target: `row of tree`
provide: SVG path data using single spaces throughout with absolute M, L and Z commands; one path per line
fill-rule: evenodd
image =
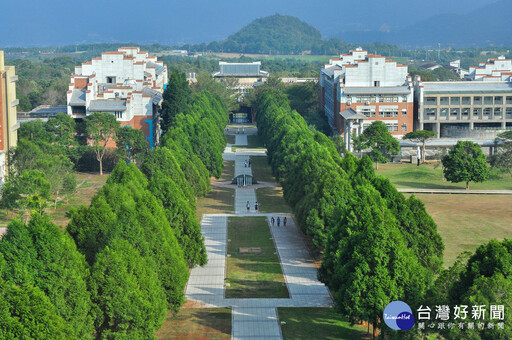
M 338 310 L 354 321 L 367 321 L 374 324 L 375 329 L 380 328 L 380 318 L 385 305 L 394 300 L 404 300 L 414 306 L 421 301 L 429 287 L 433 284 L 435 275 L 441 271 L 443 244 L 435 223 L 425 210 L 423 203 L 413 196 L 407 199 L 386 179 L 376 176 L 370 158 L 366 156 L 360 160 L 350 153 L 341 158 L 333 142 L 324 135 L 309 127 L 301 116 L 290 109 L 287 98 L 280 92 L 265 86 L 258 91 L 256 103 L 258 128 L 267 146 L 269 160 L 274 174 L 282 184 L 285 198 L 292 207 L 304 232 L 312 237 L 314 245 L 324 249 L 324 258 L 319 274 L 321 280 L 326 283 L 333 293 Z
M 222 165 L 211 161 L 220 158 L 223 150 L 218 144 L 225 142 L 222 132 L 227 120 L 226 109 L 219 100 L 205 92 L 198 94 L 186 93 L 183 99 L 186 104 L 172 117 L 163 140 L 165 145 L 158 147 L 141 159 L 140 169 L 133 163 L 119 162 L 110 175 L 105 185 L 93 198 L 90 206 L 70 210 L 71 221 L 64 232 L 52 223 L 46 215 L 34 212 L 28 225 L 15 219 L 10 223 L 6 234 L 0 242 L 0 295 L 5 302 L 0 307 L 0 338 L 152 338 L 156 329 L 162 325 L 167 310 L 178 310 L 184 299 L 184 290 L 191 267 L 205 264 L 207 260 L 204 242 L 195 213 L 196 196 L 205 195 L 209 189 L 209 177 L 222 171 Z M 170 94 L 175 90 L 170 84 L 165 93 L 164 107 L 174 106 Z

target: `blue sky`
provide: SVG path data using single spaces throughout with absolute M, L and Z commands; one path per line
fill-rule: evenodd
M 425 19 L 433 15 L 444 13 L 455 13 L 464 14 L 496 0 L 388 0 L 384 1 L 368 0 L 261 0 L 255 1 L 215 0 L 92 0 L 86 1 L 64 0 L 3 0 L 0 6 L 1 17 L 0 24 L 0 46 L 40 46 L 103 42 L 121 42 L 173 44 L 207 42 L 223 39 L 256 18 L 278 13 L 296 16 L 318 28 L 326 38 L 342 31 L 359 30 L 372 30 L 386 24 L 393 29 L 407 26 L 416 20 Z

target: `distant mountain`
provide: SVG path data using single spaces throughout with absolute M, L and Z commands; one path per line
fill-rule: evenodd
M 336 36 L 346 41 L 364 43 L 378 41 L 388 43 L 397 44 L 402 47 L 414 48 L 419 47 L 432 47 L 437 48 L 437 44 L 448 45 L 456 47 L 497 45 L 508 46 L 512 45 L 512 24 L 509 17 L 512 12 L 512 0 L 502 0 L 497 2 L 484 6 L 466 15 L 452 14 L 440 14 L 415 23 L 397 31 L 356 31 L 342 32 Z
M 288 54 L 297 54 L 303 51 L 310 50 L 322 41 L 322 37 L 319 30 L 295 17 L 284 15 L 277 14 L 254 20 L 244 27 L 221 42 L 216 42 L 208 44 L 208 50 L 221 50 L 225 52 Z

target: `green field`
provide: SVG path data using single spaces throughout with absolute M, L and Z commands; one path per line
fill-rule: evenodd
M 234 144 L 235 142 L 235 135 L 226 135 L 227 144 Z
M 278 308 L 278 316 L 280 322 L 286 322 L 281 327 L 283 339 L 358 339 L 367 338 L 368 330 L 367 326 L 352 325 L 343 317 L 335 312 L 333 308 L 298 308 L 289 307 L 285 308 Z M 373 330 L 370 326 L 370 332 Z
M 203 214 L 208 214 L 229 213 L 233 212 L 234 208 L 234 197 L 235 193 L 234 189 L 230 188 L 222 187 L 213 187 L 206 197 L 201 198 L 197 200 L 197 207 L 196 214 L 198 219 L 201 220 Z
M 469 195 L 457 194 L 453 195 L 445 194 L 418 194 L 414 195 L 424 202 L 428 213 L 432 216 L 438 227 L 438 231 L 442 238 L 445 246 L 444 255 L 444 263 L 445 267 L 451 266 L 459 254 L 464 251 L 473 251 L 480 245 L 494 239 L 512 238 L 512 195 Z
M 270 231 L 267 221 L 265 217 L 230 217 L 228 220 L 228 245 L 226 262 L 227 262 L 225 298 L 288 298 L 289 296 L 282 272 L 279 259 Z M 261 248 L 261 253 L 246 253 L 242 254 L 238 251 L 240 247 L 257 247 Z
M 156 332 L 156 336 L 158 340 L 171 339 L 231 339 L 231 309 L 227 308 L 183 308 L 176 314 L 169 312 L 161 329 Z
M 271 169 L 269 164 L 268 166 L 268 160 L 267 156 L 250 156 L 251 162 L 252 172 L 254 177 L 257 181 L 270 182 L 276 182 L 276 181 L 272 174 Z
M 247 137 L 248 143 L 247 148 L 262 148 L 264 147 L 262 138 L 258 135 L 248 135 Z
M 437 168 L 432 164 L 424 164 L 420 166 L 409 164 L 395 164 L 390 163 L 386 164 L 379 164 L 377 174 L 389 178 L 396 187 L 400 188 L 449 189 L 465 189 L 465 183 L 452 183 L 444 180 L 441 164 Z M 493 170 L 490 177 L 486 182 L 478 183 L 470 182 L 470 189 L 506 190 L 512 190 L 512 176 L 494 171 Z
M 259 211 L 262 213 L 270 213 L 274 212 L 285 213 L 292 213 L 290 206 L 286 202 L 283 197 L 282 187 L 267 187 L 256 189 L 257 200 L 259 203 Z

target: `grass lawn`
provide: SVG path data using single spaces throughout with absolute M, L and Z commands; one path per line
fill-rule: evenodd
M 247 148 L 264 148 L 263 141 L 259 135 L 248 135 L 247 138 L 248 143 Z
M 169 312 L 161 329 L 156 332 L 156 337 L 161 340 L 166 339 L 231 339 L 231 309 L 227 308 L 182 308 L 178 314 L 174 314 L 173 312 Z
M 227 161 L 225 160 L 223 161 L 224 165 L 223 172 L 221 176 L 218 180 L 215 179 L 215 181 L 231 181 L 233 179 L 234 175 L 234 161 Z
M 229 213 L 233 212 L 234 208 L 234 197 L 235 193 L 234 189 L 222 187 L 212 187 L 212 189 L 207 196 L 199 199 L 198 198 L 197 205 L 196 215 L 199 220 L 201 220 L 203 214 Z
M 281 327 L 283 339 L 356 339 L 369 338 L 367 326 L 351 325 L 345 318 L 335 312 L 333 308 L 306 308 L 282 307 L 278 309 L 279 321 L 283 321 L 287 323 Z M 372 332 L 371 326 L 369 331 Z
M 478 246 L 494 238 L 501 240 L 505 238 L 512 238 L 512 195 L 467 195 L 427 194 L 414 195 L 424 202 L 428 213 L 432 216 L 437 224 L 439 233 L 442 237 L 445 246 L 444 255 L 445 268 L 451 266 L 461 252 L 468 250 L 473 252 Z
M 276 181 L 272 174 L 270 166 L 268 163 L 268 159 L 267 156 L 250 156 L 251 162 L 252 171 L 253 175 L 257 181 L 272 182 L 276 182 Z
M 267 187 L 256 189 L 257 200 L 259 203 L 259 211 L 263 213 L 270 213 L 274 212 L 285 213 L 292 213 L 291 209 L 284 199 L 283 196 L 283 192 L 281 187 Z
M 465 189 L 465 183 L 453 183 L 443 180 L 442 169 L 441 165 L 434 169 L 434 164 L 424 164 L 420 166 L 409 164 L 395 164 L 389 163 L 387 164 L 379 164 L 378 174 L 383 176 L 389 178 L 394 185 L 399 188 L 418 188 L 441 189 Z M 493 171 L 489 179 L 482 183 L 478 183 L 470 182 L 470 189 L 508 190 L 512 190 L 512 176 L 505 174 L 499 174 Z
M 226 287 L 225 298 L 288 298 L 289 296 L 282 272 L 279 259 L 270 231 L 267 221 L 265 217 L 228 217 L 228 241 L 228 249 L 226 283 L 230 284 Z M 257 247 L 261 248 L 261 253 L 251 253 L 239 254 L 239 247 Z
M 227 144 L 235 144 L 235 135 L 226 135 Z
M 77 174 L 76 180 L 77 182 L 77 191 L 73 194 L 69 196 L 69 198 L 59 202 L 55 208 L 52 202 L 48 202 L 48 206 L 46 209 L 46 213 L 51 216 L 52 221 L 63 229 L 67 226 L 69 219 L 65 216 L 71 207 L 78 207 L 81 205 L 89 205 L 93 197 L 104 185 L 109 175 L 100 176 L 99 174 Z M 17 213 L 13 214 L 3 209 L 0 212 L 0 227 L 6 227 L 9 221 L 17 215 Z

